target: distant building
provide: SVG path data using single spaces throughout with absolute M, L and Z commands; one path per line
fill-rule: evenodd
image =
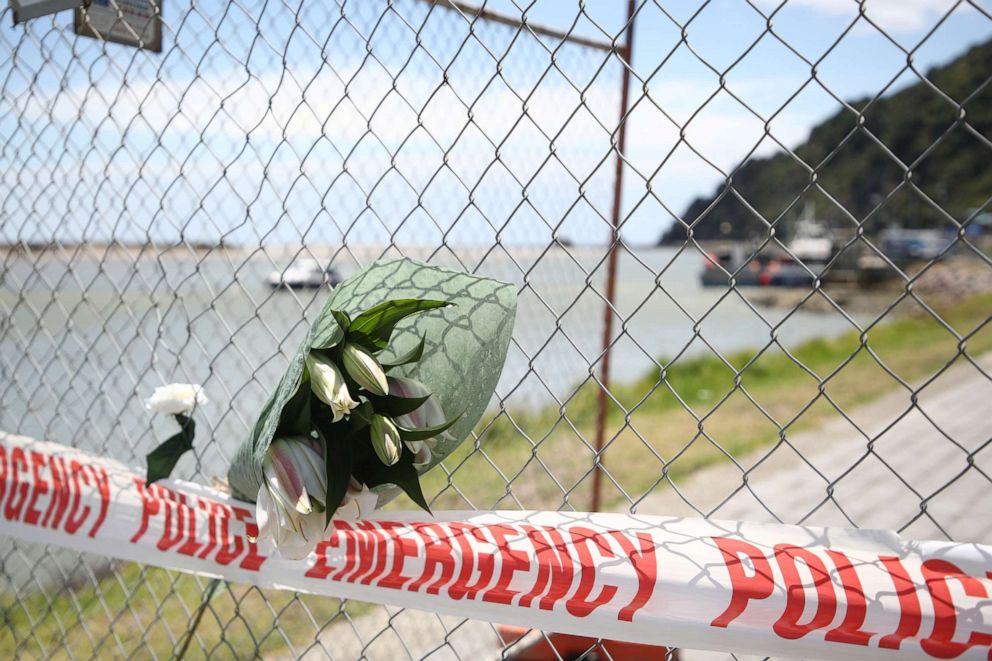
M 954 240 L 954 234 L 943 231 L 932 229 L 921 229 L 889 228 L 880 232 L 878 239 L 880 250 L 893 261 L 902 261 L 920 259 L 933 259 L 946 249 Z

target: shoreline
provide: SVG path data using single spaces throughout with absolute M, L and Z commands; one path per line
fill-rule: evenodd
M 910 278 L 922 274 L 911 283 L 910 295 L 906 295 L 907 283 L 900 278 L 892 278 L 866 288 L 844 283 L 825 283 L 821 290 L 848 313 L 878 315 L 886 312 L 897 298 L 902 297 L 892 310 L 897 314 L 926 314 L 911 296 L 915 295 L 931 304 L 963 299 L 992 291 L 992 268 L 977 257 L 954 256 L 945 258 L 926 268 L 927 262 L 914 263 L 904 270 Z M 775 309 L 792 309 L 802 304 L 802 309 L 824 313 L 837 312 L 830 301 L 820 291 L 810 295 L 809 288 L 783 288 L 761 287 L 757 288 L 743 288 L 746 297 L 754 304 Z

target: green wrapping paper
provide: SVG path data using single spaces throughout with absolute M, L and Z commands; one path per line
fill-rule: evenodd
M 414 348 L 423 336 L 427 339 L 421 361 L 394 369 L 394 375 L 414 378 L 424 383 L 447 416 L 462 415 L 439 440 L 430 462 L 420 473 L 431 469 L 459 446 L 469 435 L 485 411 L 501 374 L 513 328 L 516 305 L 516 287 L 496 280 L 462 273 L 404 258 L 396 260 L 376 262 L 337 286 L 330 295 L 319 316 L 261 412 L 250 436 L 240 446 L 227 474 L 233 495 L 253 502 L 263 481 L 262 462 L 279 426 L 281 414 L 300 383 L 306 357 L 312 348 L 323 348 L 339 343 L 342 333 L 330 311 L 343 311 L 353 316 L 387 300 L 412 298 L 445 300 L 453 305 L 403 319 L 397 325 L 388 351 L 383 353 L 384 360 L 400 356 Z M 387 490 L 386 499 L 396 490 Z

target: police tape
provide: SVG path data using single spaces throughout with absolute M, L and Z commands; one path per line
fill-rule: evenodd
M 992 658 L 992 547 L 976 544 L 907 541 L 890 532 L 662 517 L 562 512 L 493 512 L 383 513 L 375 520 L 335 521 L 313 555 L 302 561 L 283 560 L 268 541 L 249 542 L 257 532 L 252 505 L 199 485 L 173 480 L 146 485 L 142 477 L 118 462 L 52 443 L 0 433 L 0 535 L 259 586 L 388 604 L 558 632 L 666 646 L 817 658 Z

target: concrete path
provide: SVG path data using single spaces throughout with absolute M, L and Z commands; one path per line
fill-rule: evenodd
M 850 422 L 838 414 L 817 430 L 789 435 L 788 442 L 739 459 L 740 468 L 728 462 L 699 472 L 670 488 L 651 495 L 637 507 L 640 514 L 701 516 L 688 502 L 712 518 L 898 530 L 903 537 L 992 543 L 992 506 L 978 507 L 979 503 L 992 503 L 992 378 L 982 373 L 992 374 L 992 354 L 977 361 L 978 365 L 957 364 L 920 391 L 915 408 L 907 390 L 893 391 L 872 403 L 846 412 Z
M 981 372 L 992 374 L 992 354 L 979 360 L 980 369 L 968 364 L 957 365 L 921 391 L 914 409 L 908 391 L 891 392 L 873 403 L 847 411 L 851 423 L 839 416 L 819 429 L 789 436 L 789 442 L 738 459 L 740 468 L 729 462 L 697 472 L 691 477 L 644 500 L 636 510 L 641 514 L 701 516 L 688 502 L 711 517 L 764 522 L 782 522 L 900 530 L 906 538 L 992 542 L 992 398 L 992 380 Z M 331 627 L 313 654 L 315 658 L 387 660 L 400 659 L 500 659 L 501 647 L 492 625 L 416 611 L 378 607 L 372 614 Z M 685 661 L 725 659 L 730 655 L 683 650 Z
M 436 661 L 480 661 L 499 658 L 502 647 L 494 626 L 488 623 L 422 611 L 382 606 L 375 606 L 373 612 L 332 626 L 322 635 L 318 645 L 303 656 L 310 660 L 327 659 L 342 661 L 364 660 L 375 661 L 399 661 L 421 659 Z

